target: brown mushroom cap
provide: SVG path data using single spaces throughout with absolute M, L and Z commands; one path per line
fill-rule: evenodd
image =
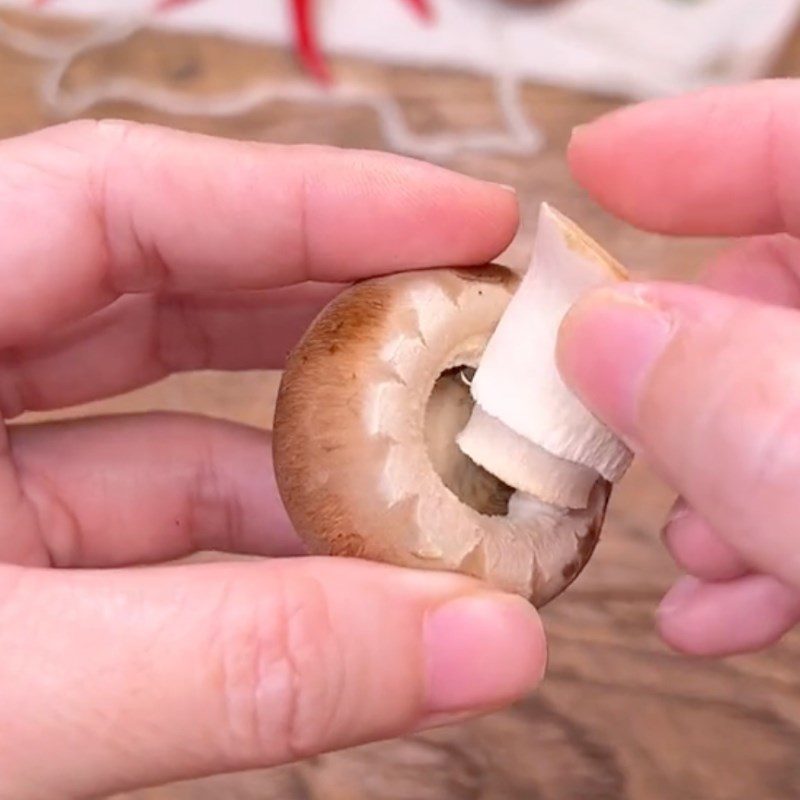
M 442 269 L 400 274 L 363 282 L 343 292 L 325 308 L 288 359 L 277 402 L 273 441 L 276 477 L 281 496 L 297 532 L 313 552 L 366 558 L 408 567 L 455 571 L 475 576 L 500 589 L 524 595 L 539 607 L 564 590 L 581 571 L 594 549 L 603 521 L 611 484 L 598 479 L 586 509 L 560 509 L 513 490 L 463 456 L 454 440 L 469 418 L 473 404 L 462 370 L 476 367 L 487 342 L 517 285 L 517 278 L 505 268 L 492 266 L 477 270 Z

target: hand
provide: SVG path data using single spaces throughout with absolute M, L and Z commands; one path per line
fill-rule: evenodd
M 800 245 L 800 157 L 799 82 L 773 81 L 651 103 L 617 112 L 576 132 L 569 151 L 573 173 L 603 205 L 623 218 L 646 229 L 665 233 L 748 237 L 710 266 L 704 288 L 670 284 L 640 284 L 594 293 L 573 310 L 561 331 L 560 360 L 563 376 L 595 412 L 623 435 L 682 496 L 665 530 L 665 542 L 686 575 L 662 601 L 658 622 L 667 642 L 689 653 L 716 655 L 753 650 L 774 642 L 800 620 Z
M 301 558 L 140 568 L 205 549 L 274 556 L 300 553 L 276 493 L 268 439 L 262 432 L 210 419 L 156 414 L 2 429 L 0 472 L 0 797 L 18 799 L 94 796 L 195 775 L 265 766 L 439 723 L 511 702 L 541 679 L 546 651 L 539 619 L 524 600 L 491 594 L 475 582 L 455 575 L 419 574 L 365 562 Z M 339 282 L 399 269 L 485 262 L 503 250 L 515 232 L 518 208 L 511 192 L 429 166 L 386 155 L 229 142 L 130 124 L 80 122 L 0 143 L 0 309 L 0 407 L 7 418 L 29 409 L 51 409 L 121 392 L 176 371 L 203 368 L 235 370 L 278 366 L 292 343 Z

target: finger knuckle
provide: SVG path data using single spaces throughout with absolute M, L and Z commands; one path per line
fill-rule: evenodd
M 334 736 L 341 717 L 344 667 L 326 592 L 320 583 L 312 578 L 288 581 L 273 577 L 265 593 L 263 579 L 258 587 L 251 587 L 246 601 L 231 601 L 236 610 L 226 612 L 225 633 L 219 639 L 219 657 L 222 688 L 224 725 L 227 743 L 240 759 L 243 750 L 250 753 L 254 763 L 280 763 L 299 759 L 320 751 Z M 265 596 L 255 603 L 251 600 L 260 594 Z
M 155 126 L 119 120 L 103 120 L 94 123 L 91 140 L 95 147 L 88 182 L 90 206 L 96 218 L 104 251 L 103 265 L 103 280 L 113 294 L 152 292 L 167 288 L 171 280 L 170 268 L 155 239 L 140 222 L 141 211 L 131 199 L 137 195 L 130 188 L 143 185 L 150 188 L 159 180 L 159 171 L 152 169 L 154 157 L 162 148 L 165 138 L 164 131 Z
M 187 478 L 186 490 L 188 523 L 185 529 L 195 550 L 222 548 L 230 552 L 239 552 L 245 525 L 244 501 L 229 473 L 221 466 L 224 462 L 220 455 L 213 436 L 206 435 L 206 444 L 203 455 L 198 461 L 194 470 Z M 188 433 L 196 438 L 198 433 L 196 425 L 187 425 Z

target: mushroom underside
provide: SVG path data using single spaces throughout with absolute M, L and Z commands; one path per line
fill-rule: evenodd
M 319 317 L 289 359 L 278 397 L 273 440 L 276 480 L 295 529 L 314 552 L 361 557 L 409 567 L 461 572 L 481 579 L 500 589 L 522 594 L 539 607 L 563 591 L 587 563 L 599 535 L 611 486 L 598 478 L 585 508 L 571 509 L 551 505 L 511 487 L 463 454 L 456 439 L 469 420 L 475 406 L 467 382 L 517 283 L 509 271 L 496 267 L 478 271 L 436 270 L 365 281 L 340 295 Z
M 469 421 L 474 405 L 469 389 L 469 379 L 475 369 L 464 364 L 447 369 L 438 376 L 426 406 L 424 435 L 428 456 L 434 469 L 447 489 L 465 504 L 481 514 L 489 516 L 507 516 L 510 499 L 516 491 L 466 456 L 457 444 L 457 437 Z
M 446 489 L 470 510 L 480 516 L 488 537 L 501 532 L 528 546 L 533 558 L 529 567 L 529 581 L 524 592 L 536 605 L 541 606 L 560 593 L 576 578 L 588 561 L 598 541 L 611 485 L 600 478 L 591 491 L 587 509 L 570 510 L 554 506 L 509 485 L 470 458 L 458 444 L 458 437 L 470 419 L 475 403 L 468 387 L 476 365 L 468 362 L 445 369 L 435 381 L 425 408 L 424 441 L 431 467 Z M 493 570 L 486 562 L 492 549 L 485 540 L 462 564 L 461 571 L 470 572 L 470 566 L 478 566 L 478 577 L 484 577 Z M 475 557 L 479 550 L 482 554 L 480 561 Z

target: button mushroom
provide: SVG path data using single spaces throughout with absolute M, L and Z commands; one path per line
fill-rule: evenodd
M 364 281 L 343 292 L 324 309 L 287 361 L 276 406 L 273 445 L 277 484 L 291 521 L 312 552 L 366 558 L 414 568 L 458 571 L 484 580 L 500 589 L 521 594 L 540 607 L 565 589 L 586 565 L 600 534 L 611 485 L 627 468 L 631 456 L 623 444 L 584 408 L 560 380 L 553 355 L 558 328 L 569 306 L 590 287 L 626 278 L 624 270 L 574 224 L 548 206 L 543 206 L 532 265 L 522 279 L 499 265 L 474 270 L 440 269 L 400 274 Z

